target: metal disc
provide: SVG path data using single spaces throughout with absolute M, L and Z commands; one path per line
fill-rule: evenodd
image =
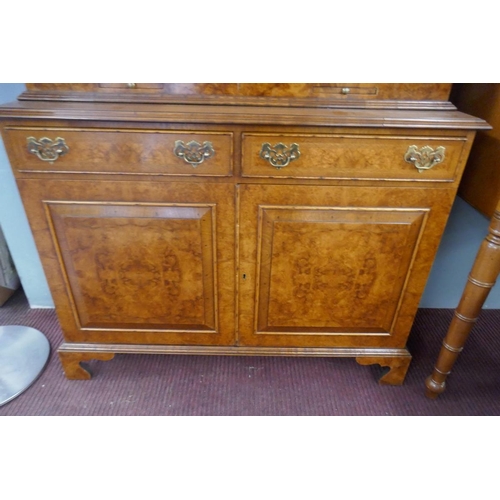
M 48 360 L 50 352 L 50 345 L 46 337 L 39 331 L 33 328 L 22 326 L 14 325 L 10 326 L 0 326 L 0 407 L 24 392 L 41 374 Z

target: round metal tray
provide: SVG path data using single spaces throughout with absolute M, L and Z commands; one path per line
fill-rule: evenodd
M 0 407 L 21 394 L 41 375 L 49 358 L 50 350 L 50 345 L 46 337 L 39 331 L 31 327 L 13 325 L 9 326 L 0 326 Z

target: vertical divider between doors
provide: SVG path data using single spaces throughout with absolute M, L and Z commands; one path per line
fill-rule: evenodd
M 235 294 L 236 298 L 235 303 L 235 316 L 234 320 L 235 336 L 235 345 L 238 346 L 240 342 L 239 335 L 239 299 L 240 301 L 239 292 L 240 266 L 240 254 L 239 250 L 240 230 L 240 184 L 236 183 L 234 187 L 235 191 Z

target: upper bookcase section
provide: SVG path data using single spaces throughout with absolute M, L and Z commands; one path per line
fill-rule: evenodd
M 270 83 L 27 83 L 27 90 L 18 98 L 22 100 L 104 102 L 121 102 L 207 104 L 286 106 L 323 107 L 384 107 L 428 109 L 445 108 L 452 105 L 448 102 L 452 84 L 443 83 Z

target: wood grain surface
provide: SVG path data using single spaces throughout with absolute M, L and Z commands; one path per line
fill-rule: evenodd
M 426 100 L 447 101 L 451 90 L 451 83 L 424 83 L 418 84 L 396 83 L 171 83 L 159 84 L 137 83 L 133 84 L 121 83 L 69 83 L 65 84 L 43 83 L 27 83 L 26 87 L 30 92 L 43 91 L 74 92 L 127 92 L 129 96 L 146 92 L 162 93 L 167 95 L 202 96 L 244 96 L 261 97 L 322 98 L 346 100 L 350 98 L 413 100 Z
M 260 134 L 244 133 L 242 143 L 243 152 L 242 175 L 250 177 L 281 177 L 335 179 L 386 179 L 418 181 L 453 181 L 457 174 L 456 170 L 463 147 L 467 140 L 467 136 L 449 137 L 419 137 L 374 135 L 370 136 L 348 135 L 310 135 Z M 421 173 L 416 167 L 404 160 L 405 154 L 412 144 L 420 148 L 427 146 L 435 148 L 441 146 L 446 149 L 445 160 L 431 169 Z M 264 143 L 276 144 L 281 143 L 288 145 L 297 144 L 300 150 L 300 157 L 282 169 L 277 169 L 261 158 L 260 152 Z
M 241 185 L 239 214 L 246 214 L 240 220 L 239 286 L 240 340 L 244 345 L 325 346 L 367 346 L 404 347 L 453 199 L 452 190 L 435 189 L 366 187 L 317 187 L 266 185 Z
M 500 196 L 500 168 L 499 164 L 500 152 L 500 83 L 473 83 L 469 84 L 460 84 L 455 87 L 453 96 L 454 102 L 461 110 L 471 113 L 488 121 L 493 129 L 479 132 L 472 148 L 459 190 L 460 196 L 489 219 L 493 216 Z
M 30 127 L 12 128 L 5 129 L 4 133 L 12 165 L 21 171 L 31 172 L 54 172 L 117 173 L 188 176 L 193 177 L 206 175 L 215 176 L 230 176 L 232 172 L 232 158 L 233 138 L 231 132 L 188 132 L 184 131 L 93 129 L 86 128 L 78 129 L 51 127 L 38 128 Z M 26 146 L 28 137 L 42 138 L 47 137 L 53 140 L 57 137 L 62 137 L 69 149 L 68 153 L 51 162 L 42 161 L 35 155 L 29 153 Z M 216 154 L 195 167 L 174 153 L 175 141 L 182 141 L 186 144 L 194 140 L 201 145 L 205 142 L 210 142 Z
M 234 267 L 235 229 L 233 185 L 217 184 L 130 182 L 98 182 L 49 180 L 45 182 L 26 179 L 19 182 L 21 193 L 26 196 L 25 204 L 66 339 L 70 341 L 144 343 L 179 343 L 234 344 Z

